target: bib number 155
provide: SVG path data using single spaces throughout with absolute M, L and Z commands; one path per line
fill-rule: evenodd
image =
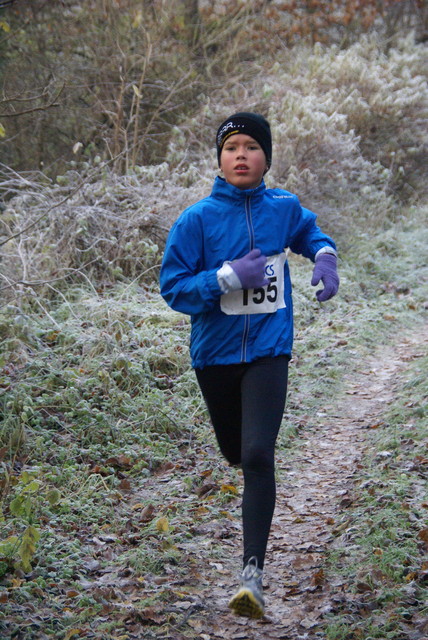
M 278 292 L 278 288 L 276 284 L 278 278 L 274 276 L 269 278 L 268 277 L 269 283 L 266 287 L 253 289 L 249 290 L 243 290 L 243 305 L 244 307 L 248 306 L 251 302 L 254 304 L 262 304 L 266 301 L 273 303 L 277 302 Z
M 225 314 L 232 315 L 239 315 L 273 313 L 286 306 L 284 298 L 284 266 L 286 258 L 286 252 L 268 257 L 265 272 L 267 276 L 268 284 L 263 287 L 246 290 L 238 290 L 230 292 L 221 296 L 221 309 Z

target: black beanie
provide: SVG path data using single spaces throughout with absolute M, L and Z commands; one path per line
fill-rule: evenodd
M 272 156 L 272 143 L 270 126 L 268 121 L 260 114 L 248 112 L 238 112 L 225 120 L 220 126 L 217 132 L 216 141 L 218 163 L 220 167 L 220 156 L 222 148 L 225 142 L 230 136 L 240 133 L 248 135 L 255 139 L 259 143 L 265 154 L 268 166 L 270 167 Z

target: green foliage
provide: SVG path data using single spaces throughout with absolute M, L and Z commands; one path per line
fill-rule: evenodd
M 275 148 L 268 184 L 296 191 L 305 205 L 320 213 L 321 225 L 339 239 L 341 295 L 320 308 L 308 283 L 310 265 L 297 256 L 290 256 L 295 306 L 296 335 L 289 397 L 279 444 L 291 455 L 307 422 L 317 421 L 320 404 L 340 396 L 345 376 L 379 345 L 419 327 L 426 304 L 426 209 L 418 205 L 426 198 L 424 137 L 427 106 L 424 48 L 412 38 L 361 38 L 358 24 L 346 33 L 349 44 L 277 47 L 279 32 L 263 45 L 259 17 L 272 3 L 199 3 L 201 20 L 186 24 L 184 3 L 158 3 L 134 1 L 66 3 L 33 2 L 13 15 L 2 67 L 3 91 L 23 98 L 33 113 L 4 119 L 6 160 L 25 169 L 56 161 L 45 173 L 19 174 L 2 166 L 0 177 L 1 207 L 0 422 L 0 564 L 1 632 L 23 625 L 30 605 L 48 602 L 42 630 L 53 637 L 84 635 L 90 624 L 104 637 L 129 633 L 129 611 L 121 609 L 113 587 L 106 589 L 100 576 L 107 572 L 118 585 L 126 575 L 147 591 L 133 609 L 139 625 L 161 625 L 152 607 L 184 595 L 158 586 L 174 577 L 179 585 L 184 569 L 197 577 L 201 561 L 223 561 L 222 540 L 237 526 L 239 472 L 214 460 L 215 443 L 202 399 L 188 360 L 189 319 L 168 310 L 159 295 L 157 281 L 163 245 L 172 222 L 185 207 L 209 193 L 216 165 L 213 137 L 215 128 L 227 113 L 243 108 L 263 111 L 272 123 Z M 340 606 L 327 630 L 328 638 L 400 637 L 400 622 L 425 596 L 421 559 L 424 508 L 415 502 L 426 489 L 426 362 L 420 358 L 384 418 L 385 425 L 373 431 L 361 481 L 361 499 L 355 503 L 351 549 L 336 550 L 336 571 L 348 576 L 350 587 L 369 595 L 363 613 Z M 194 558 L 193 544 L 195 535 L 207 536 L 201 557 Z M 322 30 L 336 41 L 344 29 L 333 23 Z M 34 60 L 32 79 L 19 72 L 27 59 Z M 49 28 L 67 17 L 67 31 Z M 0 114 L 20 103 L 1 103 Z M 65 80 L 58 107 L 51 105 Z M 22 15 L 35 17 L 19 28 Z M 34 145 L 28 149 L 28 130 Z
M 15 569 L 21 569 L 27 573 L 31 571 L 32 561 L 37 549 L 37 545 L 41 536 L 40 530 L 34 525 L 42 499 L 40 491 L 41 484 L 30 472 L 24 471 L 15 481 L 14 497 L 9 504 L 9 511 L 12 517 L 12 523 L 21 530 L 19 535 L 11 535 L 0 542 L 0 555 L 4 572 L 12 563 Z M 53 506 L 59 501 L 59 496 L 51 492 L 46 497 L 49 503 Z

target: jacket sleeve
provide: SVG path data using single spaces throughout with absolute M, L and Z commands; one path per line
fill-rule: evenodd
M 191 315 L 206 312 L 213 308 L 222 294 L 217 278 L 217 269 L 205 270 L 203 263 L 203 231 L 197 220 L 192 221 L 190 217 L 183 214 L 183 217 L 178 219 L 169 233 L 163 258 L 160 275 L 160 290 L 162 296 L 170 307 L 177 311 Z
M 335 242 L 327 235 L 322 232 L 320 228 L 316 223 L 317 216 L 311 211 L 298 205 L 300 212 L 299 219 L 295 227 L 295 232 L 290 243 L 290 248 L 294 253 L 301 254 L 314 262 L 316 253 L 324 247 L 331 247 L 336 250 Z

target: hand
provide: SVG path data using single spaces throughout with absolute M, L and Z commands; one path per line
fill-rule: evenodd
M 316 260 L 313 272 L 311 283 L 312 286 L 316 286 L 321 280 L 324 285 L 324 289 L 319 290 L 315 293 L 319 303 L 330 299 L 337 293 L 339 286 L 339 277 L 337 271 L 337 260 L 336 256 L 326 253 L 322 253 Z
M 248 289 L 259 288 L 267 285 L 269 281 L 265 278 L 265 267 L 267 259 L 263 254 L 262 256 L 260 249 L 254 249 L 243 257 L 230 263 L 231 268 L 234 270 L 240 281 L 243 289 Z

